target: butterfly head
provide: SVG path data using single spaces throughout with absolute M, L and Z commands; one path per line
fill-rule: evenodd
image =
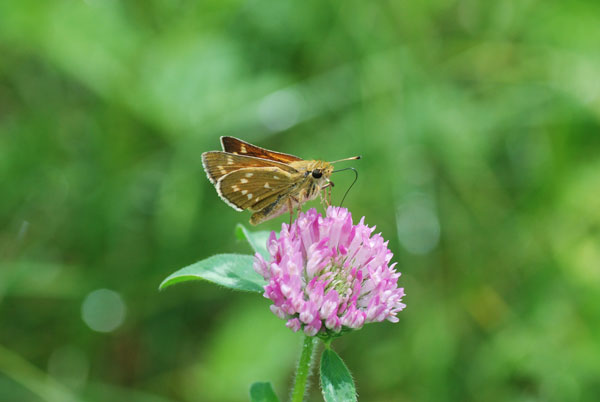
M 329 178 L 334 169 L 332 165 L 328 162 L 315 160 L 310 162 L 307 167 L 306 174 L 308 178 L 317 184 L 321 187 L 325 186 L 329 182 Z

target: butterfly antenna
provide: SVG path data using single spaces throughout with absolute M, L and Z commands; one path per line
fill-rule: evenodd
M 362 159 L 361 158 L 361 156 L 353 156 L 355 157 L 351 157 L 338 160 L 332 162 L 328 162 L 331 164 L 343 161 L 354 160 Z
M 350 170 L 354 171 L 355 175 L 355 179 L 354 180 L 348 188 L 345 193 L 340 204 L 340 208 L 342 206 L 345 199 L 350 190 L 356 182 L 358 179 L 358 173 L 356 169 L 352 167 L 348 167 L 346 168 L 334 171 L 331 173 L 335 173 L 343 171 Z M 353 159 L 357 159 L 361 157 L 354 157 L 356 158 L 351 158 Z

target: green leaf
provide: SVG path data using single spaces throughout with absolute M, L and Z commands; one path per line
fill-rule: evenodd
M 258 231 L 254 232 L 250 231 L 244 226 L 241 224 L 237 224 L 235 232 L 237 237 L 240 239 L 248 241 L 248 242 L 254 251 L 260 253 L 266 260 L 270 260 L 270 256 L 267 250 L 267 242 L 270 232 L 268 231 Z
M 325 401 L 330 402 L 355 401 L 357 400 L 354 382 L 348 369 L 340 357 L 330 348 L 326 348 L 323 352 L 321 359 L 320 372 L 322 393 Z
M 266 283 L 262 277 L 252 269 L 254 256 L 233 254 L 218 254 L 188 266 L 177 271 L 168 277 L 160 284 L 159 289 L 163 289 L 176 283 L 194 280 L 205 280 L 236 290 L 262 292 Z
M 251 402 L 280 402 L 276 395 L 273 389 L 271 384 L 268 382 L 257 382 L 253 383 L 250 389 L 250 394 Z

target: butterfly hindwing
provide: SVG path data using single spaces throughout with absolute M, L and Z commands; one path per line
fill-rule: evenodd
M 248 209 L 252 211 L 256 211 L 269 205 L 288 194 L 297 185 L 295 176 L 283 170 L 276 167 L 259 167 L 251 168 L 239 169 L 221 177 L 217 182 L 216 187 L 219 194 L 230 206 L 241 210 Z
M 273 151 L 253 145 L 234 137 L 224 136 L 221 139 L 222 148 L 226 152 L 238 155 L 244 155 L 286 163 L 297 161 L 301 161 L 302 159 L 296 156 L 288 154 Z

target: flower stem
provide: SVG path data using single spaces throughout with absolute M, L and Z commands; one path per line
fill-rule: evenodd
M 305 336 L 301 355 L 299 360 L 295 378 L 295 381 L 291 399 L 292 402 L 302 402 L 304 399 L 304 394 L 307 387 L 307 381 L 310 374 L 313 357 L 317 341 L 317 337 Z

